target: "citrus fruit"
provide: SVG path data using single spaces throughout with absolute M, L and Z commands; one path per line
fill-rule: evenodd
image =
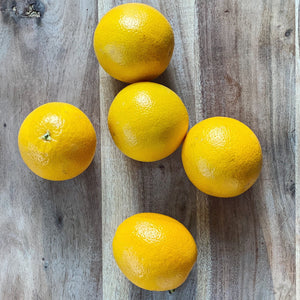
M 174 152 L 180 145 L 188 129 L 188 113 L 181 99 L 170 89 L 160 84 L 149 82 L 142 82 L 129 85 L 119 92 L 113 101 L 109 110 L 108 117 L 108 124 L 111 135 L 118 148 L 126 155 L 138 161 L 150 162 L 162 159 Z
M 171 26 L 165 17 L 159 11 L 148 5 L 137 3 L 127 3 L 115 7 L 102 17 L 96 29 L 94 35 L 94 48 L 98 61 L 106 72 L 118 80 L 130 83 L 140 81 L 150 80 L 159 76 L 167 67 L 172 56 L 174 45 L 174 35 Z
M 198 189 L 207 194 L 218 197 L 232 197 L 240 195 L 252 186 L 258 177 L 262 166 L 262 153 L 260 144 L 256 136 L 249 127 L 237 120 L 225 117 L 213 117 L 202 121 L 195 125 L 188 133 L 182 147 L 182 162 L 187 175 L 191 181 Z
M 26 165 L 37 175 L 45 179 L 57 181 L 70 179 L 82 173 L 90 164 L 94 156 L 96 144 L 96 134 L 93 126 L 87 116 L 81 110 L 70 104 L 59 102 L 52 102 L 40 106 L 30 113 L 23 122 L 20 128 L 18 138 L 19 151 Z
M 162 291 L 175 289 L 185 281 L 193 266 L 196 260 L 197 254 L 197 250 L 195 242 L 192 236 L 186 228 L 181 223 L 174 219 L 165 215 L 154 213 L 139 213 L 128 218 L 122 223 L 118 227 L 113 240 L 113 251 L 114 257 L 120 269 L 129 280 L 137 286 L 147 290 Z

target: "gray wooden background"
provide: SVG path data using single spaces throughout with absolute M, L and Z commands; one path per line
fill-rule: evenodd
M 142 163 L 131 160 L 120 153 L 113 143 L 107 127 L 107 114 L 111 101 L 124 84 L 113 79 L 100 68 L 93 51 L 93 33 L 99 19 L 111 8 L 126 1 L 100 0 L 0 0 L 0 299 L 117 299 L 200 299 L 215 300 L 258 299 L 296 299 L 295 236 L 295 155 L 296 64 L 295 57 L 298 52 L 297 25 L 298 1 L 286 0 L 217 0 L 143 1 L 160 10 L 171 22 L 175 35 L 175 48 L 173 57 L 167 71 L 156 80 L 174 90 L 184 101 L 190 116 L 190 126 L 205 118 L 219 115 L 237 118 L 251 127 L 260 139 L 264 157 L 262 173 L 257 183 L 244 195 L 231 199 L 220 199 L 207 196 L 196 189 L 189 181 L 184 173 L 180 157 L 180 149 L 164 160 L 153 163 Z M 112 257 L 111 244 L 117 225 L 130 215 L 145 211 L 164 213 L 179 220 L 189 229 L 196 240 L 199 253 L 197 262 L 187 281 L 171 296 L 166 292 L 152 292 L 141 290 L 127 281 L 118 269 Z M 41 179 L 29 171 L 22 161 L 18 151 L 17 138 L 19 127 L 28 113 L 38 106 L 49 101 L 63 101 L 76 105 L 88 115 L 96 129 L 98 141 L 95 159 L 86 172 L 71 181 L 52 182 Z

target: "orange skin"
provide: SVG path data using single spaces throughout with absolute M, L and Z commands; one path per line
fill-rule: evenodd
M 140 213 L 130 217 L 120 224 L 115 234 L 113 241 L 113 251 L 114 257 L 119 267 L 126 277 L 137 286 L 147 290 L 158 291 L 163 291 L 175 289 L 185 281 L 191 270 L 196 260 L 197 254 L 196 244 L 192 236 L 186 228 L 178 221 L 170 217 L 161 214 L 151 213 Z
M 30 113 L 23 122 L 20 128 L 18 138 L 19 151 L 26 165 L 37 175 L 45 179 L 56 181 L 60 181 L 70 179 L 82 173 L 90 164 L 94 156 L 96 145 L 96 134 L 93 126 L 86 115 L 82 111 L 70 104 L 59 102 L 50 102 L 39 107 Z
M 174 34 L 171 26 L 165 17 L 158 11 L 151 6 L 139 3 L 127 3 L 113 8 L 101 19 L 94 33 L 94 47 L 95 53 L 99 62 L 105 71 L 113 77 L 121 81 L 129 83 L 140 81 L 152 80 L 160 75 L 167 67 L 171 59 L 174 47 Z
M 128 86 L 121 90 L 112 103 L 108 115 L 108 126 L 113 139 L 118 148 L 126 155 L 135 160 L 146 162 L 156 161 L 165 158 L 175 151 L 181 144 L 187 132 L 189 119 L 187 111 L 182 101 L 173 91 L 162 85 L 150 82 L 140 82 Z
M 191 181 L 198 189 L 207 194 L 218 197 L 234 197 L 239 195 L 246 191 L 254 184 L 258 177 L 262 166 L 262 152 L 260 144 L 257 138 L 249 127 L 237 120 L 231 118 L 221 117 L 213 117 L 200 122 L 190 129 L 183 144 L 182 151 L 182 162 L 187 175 Z

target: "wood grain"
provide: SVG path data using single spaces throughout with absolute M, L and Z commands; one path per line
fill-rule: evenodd
M 295 222 L 295 186 L 299 192 L 299 155 L 295 158 L 295 118 L 297 114 L 296 132 L 299 132 L 299 95 L 299 56 L 298 21 L 299 3 L 291 0 L 216 0 L 142 1 L 160 10 L 171 23 L 175 34 L 175 49 L 169 68 L 156 81 L 169 87 L 181 97 L 189 112 L 190 127 L 205 118 L 220 115 L 237 118 L 254 130 L 261 142 L 264 156 L 263 170 L 257 183 L 247 193 L 232 199 L 220 199 L 207 196 L 196 189 L 188 180 L 183 170 L 179 150 L 164 160 L 153 163 L 141 163 L 125 157 L 114 145 L 107 128 L 107 113 L 114 96 L 126 85 L 110 77 L 99 65 L 94 54 L 92 44 L 93 32 L 99 19 L 112 7 L 129 1 L 113 0 L 41 1 L 19 0 L 0 0 L 0 248 L 0 299 L 103 299 L 107 300 L 146 299 L 180 299 L 235 300 L 296 299 L 295 238 L 295 223 L 297 238 L 297 262 L 300 263 L 300 243 L 299 198 L 297 204 L 297 222 Z M 171 295 L 166 292 L 150 292 L 137 288 L 123 276 L 113 259 L 111 245 L 116 228 L 126 218 L 136 213 L 145 211 L 164 213 L 175 218 L 184 224 L 196 239 L 198 250 L 197 262 L 186 282 Z M 51 101 L 63 101 L 71 103 L 82 109 L 90 118 L 96 129 L 98 142 L 95 159 L 87 171 L 75 179 L 64 182 L 51 182 L 40 179 L 29 171 L 20 158 L 17 145 L 18 129 L 27 114 L 39 105 Z
M 111 244 L 117 226 L 126 218 L 138 212 L 157 212 L 169 215 L 184 223 L 195 236 L 196 230 L 196 213 L 195 190 L 185 176 L 180 159 L 180 151 L 166 159 L 155 163 L 143 163 L 132 160 L 123 156 L 113 143 L 107 127 L 107 115 L 110 104 L 116 94 L 124 85 L 117 82 L 101 69 L 100 74 L 100 101 L 102 132 L 101 142 L 102 148 L 102 203 L 103 213 L 102 217 L 103 225 L 103 293 L 104 299 L 149 299 L 153 297 L 157 299 L 165 299 L 169 293 L 155 293 L 142 290 L 128 282 L 117 268 L 112 255 Z M 178 93 L 191 113 L 191 123 L 196 118 L 192 110 L 195 97 L 194 92 L 194 48 L 193 44 L 194 32 L 194 8 L 193 1 L 178 1 L 174 4 L 166 0 L 163 5 L 156 1 L 145 2 L 160 10 L 170 21 L 175 33 L 176 45 L 171 63 L 166 72 L 156 81 L 166 85 Z M 172 298 L 183 299 L 194 299 L 196 290 L 196 269 L 194 269 L 189 280 L 184 284 L 183 288 L 178 290 Z M 124 3 L 120 1 L 100 1 L 99 17 L 115 5 Z
M 97 152 L 94 162 L 85 173 L 73 180 L 62 182 L 53 182 L 42 180 L 29 171 L 22 161 L 18 152 L 17 137 L 19 126 L 29 112 L 41 104 L 51 101 L 62 101 L 71 103 L 80 108 L 88 115 L 100 136 L 99 110 L 98 65 L 92 49 L 92 38 L 97 19 L 97 1 L 49 1 L 37 2 L 34 9 L 39 10 L 40 14 L 26 16 L 31 1 L 1 1 L 0 50 L 0 77 L 1 121 L 0 138 L 1 142 L 0 197 L 0 299 L 100 299 L 102 291 L 101 270 L 101 197 L 100 148 L 98 143 Z
M 258 136 L 263 147 L 264 165 L 260 178 L 253 188 L 241 196 L 231 200 L 209 199 L 211 252 L 213 273 L 211 285 L 215 287 L 213 299 L 295 299 L 294 199 L 295 178 L 294 159 L 294 115 L 295 103 L 294 34 L 294 5 L 293 1 L 245 1 L 199 1 L 197 6 L 200 52 L 200 57 L 202 108 L 204 117 L 220 115 L 236 118 L 250 126 Z
M 300 299 L 300 237 L 300 192 L 299 194 L 300 188 L 300 159 L 299 150 L 300 145 L 299 141 L 300 123 L 300 62 L 300 58 L 299 45 L 300 47 L 299 40 L 300 42 L 299 35 L 300 30 L 299 15 L 300 11 L 299 0 L 295 0 L 295 55 L 296 77 L 296 111 L 295 109 L 296 117 L 295 127 L 296 137 L 295 153 L 296 171 L 295 173 L 296 177 L 296 211 L 295 216 L 296 214 L 296 231 L 295 229 L 296 235 L 296 299 Z

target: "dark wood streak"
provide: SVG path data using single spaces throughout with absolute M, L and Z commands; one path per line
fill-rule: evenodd
M 300 103 L 299 99 L 300 93 L 300 55 L 299 51 L 300 47 L 300 20 L 299 22 L 300 8 L 299 1 L 296 1 L 295 6 L 295 45 L 294 49 L 295 57 L 295 75 L 296 86 L 295 84 L 296 95 L 295 99 L 296 99 L 295 113 L 296 115 L 295 130 L 293 133 L 295 156 L 295 169 L 296 173 L 295 188 L 296 210 L 295 208 L 296 231 L 295 229 L 296 236 L 295 240 L 296 244 L 296 298 L 297 300 L 300 296 L 300 274 L 299 270 L 300 262 L 300 193 L 299 195 L 300 187 L 300 166 L 299 143 L 300 121 L 299 114 L 300 116 Z M 297 143 L 295 146 L 295 135 L 299 138 Z M 296 135 L 295 132 L 299 134 Z
M 43 2 L 38 0 L 14 1 L 16 0 L 2 0 L 0 4 L 0 11 L 3 15 L 3 20 L 5 23 L 9 23 L 11 19 L 12 20 L 16 23 L 18 23 L 20 19 L 25 18 L 32 18 L 36 19 L 36 24 L 40 25 L 41 23 L 41 19 L 42 19 L 45 12 L 45 6 Z

